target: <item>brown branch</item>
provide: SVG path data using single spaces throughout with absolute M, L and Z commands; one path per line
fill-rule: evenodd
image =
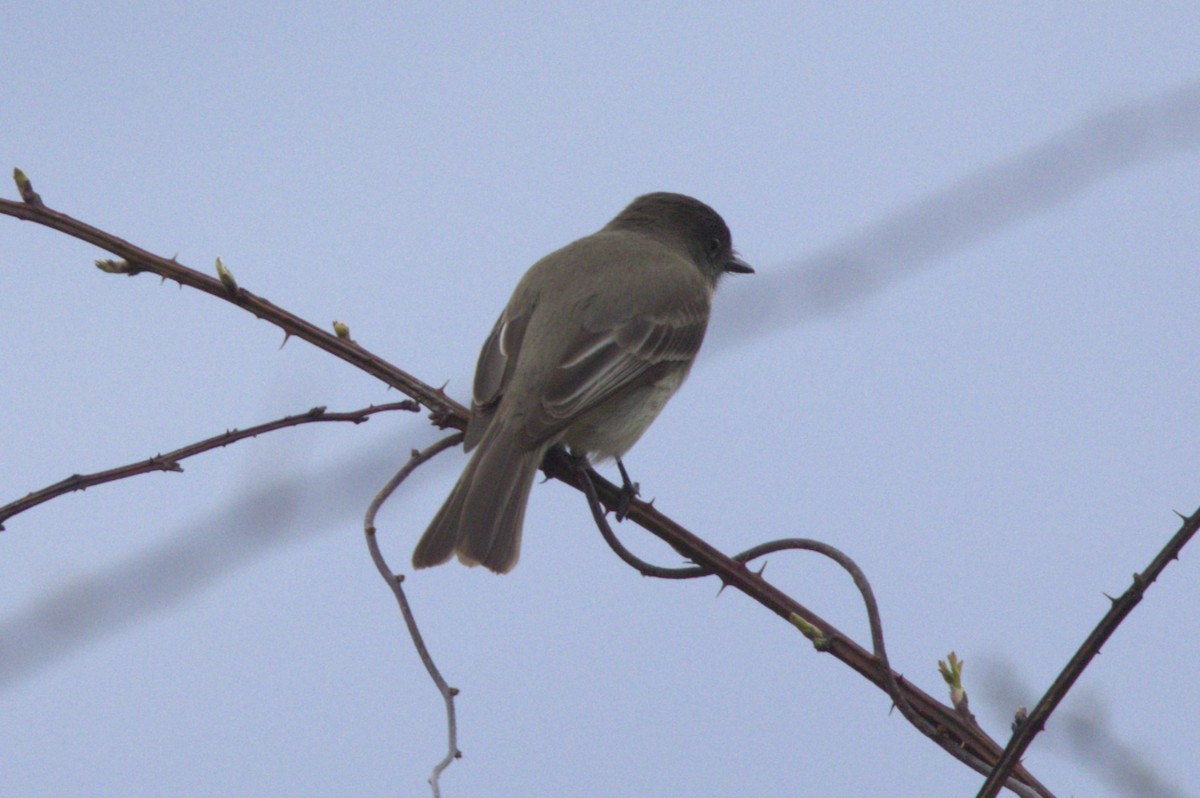
M 628 517 L 701 567 L 716 574 L 727 587 L 731 585 L 791 624 L 794 615 L 820 630 L 828 639 L 826 651 L 882 689 L 887 690 L 878 659 L 855 643 L 831 624 L 745 567 L 681 526 L 649 504 L 636 499 L 630 502 Z M 999 760 L 1002 748 L 987 735 L 966 723 L 953 708 L 944 705 L 907 681 L 901 675 L 895 675 L 903 694 L 919 715 L 971 755 L 990 766 Z M 583 486 L 572 458 L 560 449 L 551 449 L 542 468 L 548 475 L 581 490 Z M 608 509 L 616 509 L 621 497 L 620 488 L 596 475 L 593 479 L 600 499 Z M 1016 769 L 1020 781 L 1032 787 L 1041 795 L 1050 796 L 1050 792 L 1023 769 Z
M 904 717 L 916 728 L 953 756 L 980 774 L 987 775 L 993 770 L 987 762 L 969 753 L 959 741 L 944 734 L 913 707 L 900 683 L 902 678 L 891 669 L 886 650 L 878 604 L 866 575 L 852 558 L 827 543 L 810 539 L 792 538 L 767 542 L 730 557 L 733 562 L 744 565 L 751 560 L 773 553 L 789 550 L 812 551 L 833 560 L 850 575 L 863 600 L 867 614 L 880 684 Z M 604 539 L 622 560 L 646 576 L 670 579 L 688 579 L 714 575 L 714 570 L 701 566 L 666 568 L 648 563 L 632 554 L 617 538 L 607 521 L 606 512 L 597 495 L 594 479 L 600 476 L 568 453 L 567 462 L 575 465 L 594 520 Z M 832 641 L 843 635 L 831 626 L 818 627 L 798 612 L 787 619 L 810 640 L 817 652 L 828 652 Z M 1040 785 L 1025 785 L 1012 776 L 1005 785 L 1016 794 L 1027 797 L 1050 794 Z M 977 735 L 990 740 L 972 717 L 964 718 Z M 761 569 L 753 575 L 765 583 Z
M 462 757 L 457 745 L 457 730 L 454 698 L 458 693 L 457 688 L 450 687 L 437 668 L 418 628 L 415 618 L 402 587 L 403 577 L 395 574 L 386 563 L 378 544 L 375 525 L 375 517 L 380 507 L 395 490 L 417 467 L 443 451 L 462 442 L 463 433 L 455 433 L 420 451 L 414 450 L 408 462 L 400 469 L 377 495 L 368 508 L 364 521 L 364 531 L 371 556 L 380 574 L 391 589 L 399 605 L 411 638 L 423 664 L 444 700 L 447 716 L 448 738 L 448 752 L 433 769 L 429 781 L 435 798 L 440 795 L 439 782 L 440 774 L 456 759 Z
M 445 425 L 458 427 L 466 419 L 466 410 L 439 389 L 434 389 L 349 339 L 328 332 L 237 285 L 231 278 L 223 281 L 147 251 L 113 235 L 40 204 L 0 200 L 0 214 L 36 223 L 94 245 L 115 255 L 125 262 L 98 261 L 97 265 L 102 271 L 131 275 L 149 272 L 228 301 L 277 326 L 289 336 L 294 336 L 330 353 L 399 390 L 431 410 Z
M 330 413 L 323 407 L 314 407 L 305 413 L 286 417 L 241 430 L 235 429 L 141 461 L 91 474 L 77 474 L 33 492 L 22 498 L 0 507 L 0 531 L 4 530 L 3 522 L 16 515 L 59 496 L 105 483 L 155 471 L 184 472 L 178 461 L 240 441 L 283 428 L 318 422 L 347 422 L 360 425 L 375 413 L 397 410 L 417 411 L 419 407 L 413 400 L 373 406 L 350 412 Z
M 1088 665 L 1126 617 L 1141 601 L 1147 588 L 1154 583 L 1171 561 L 1178 559 L 1179 553 L 1200 527 L 1200 508 L 1189 517 L 1180 516 L 1183 520 L 1181 527 L 1156 556 L 1142 573 L 1135 573 L 1130 587 L 1119 597 L 1111 600 L 1112 606 L 1096 627 L 1089 635 L 1028 716 L 1016 729 L 995 768 L 978 793 L 979 798 L 991 798 L 997 794 L 1003 781 L 1014 768 L 1036 735 L 1042 731 L 1046 721 Z

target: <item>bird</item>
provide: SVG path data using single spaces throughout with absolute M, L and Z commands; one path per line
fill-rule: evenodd
M 714 290 L 723 275 L 754 273 L 733 249 L 730 230 L 720 215 L 705 203 L 683 194 L 656 192 L 637 197 L 603 228 L 547 255 L 527 270 L 482 346 L 474 376 L 470 417 L 465 431 L 464 450 L 473 453 L 456 484 L 416 546 L 412 561 L 417 569 L 443 564 L 455 554 L 462 563 L 506 574 L 518 562 L 526 504 L 539 467 L 550 447 L 562 445 L 591 464 L 616 459 L 628 490 L 633 489 L 621 461 L 687 377 L 706 332 Z

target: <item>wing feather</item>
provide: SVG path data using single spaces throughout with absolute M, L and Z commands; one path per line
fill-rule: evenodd
M 697 304 L 683 307 L 670 312 L 644 315 L 624 320 L 614 326 L 604 328 L 584 327 L 574 341 L 562 363 L 551 375 L 543 395 L 542 408 L 545 415 L 543 422 L 546 428 L 559 428 L 572 419 L 642 384 L 643 375 L 661 365 L 674 363 L 685 364 L 693 359 L 702 342 L 706 327 L 705 306 Z
M 479 442 L 490 423 L 497 405 L 507 389 L 518 362 L 526 330 L 533 310 L 532 305 L 526 312 L 510 315 L 508 309 L 498 319 L 481 350 L 474 378 L 472 394 L 472 414 L 464 442 L 464 450 L 469 451 Z

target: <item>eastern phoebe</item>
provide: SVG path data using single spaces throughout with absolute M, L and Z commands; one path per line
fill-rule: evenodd
M 418 543 L 412 559 L 416 569 L 441 564 L 456 552 L 460 561 L 502 573 L 511 570 L 518 558 L 524 513 L 535 475 L 550 447 L 563 442 L 575 453 L 599 460 L 621 457 L 642 435 L 686 377 L 704 337 L 715 286 L 724 272 L 751 273 L 752 268 L 735 255 L 727 225 L 715 211 L 697 199 L 673 193 L 654 193 L 637 198 L 601 230 L 544 257 L 527 271 L 483 346 L 476 369 L 471 410 L 463 448 L 474 453 L 450 495 Z

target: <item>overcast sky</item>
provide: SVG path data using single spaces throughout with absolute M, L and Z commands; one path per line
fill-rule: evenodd
M 1131 3 L 827 5 L 788 3 L 533 6 L 500 13 L 487 4 L 321 6 L 26 3 L 6 11 L 0 165 L 25 169 L 48 205 L 205 272 L 219 254 L 243 286 L 318 324 L 345 321 L 360 344 L 464 400 L 479 346 L 523 271 L 540 256 L 601 226 L 635 196 L 655 189 L 692 193 L 722 213 L 756 275 L 726 281 L 696 370 L 625 464 L 659 508 L 728 553 L 775 537 L 816 536 L 854 556 L 874 583 L 895 668 L 941 699 L 936 660 L 958 652 L 976 715 L 1002 743 L 1017 705 L 1032 705 L 1120 592 L 1200 502 L 1198 394 L 1200 271 L 1200 5 Z M 18 796 L 237 795 L 418 795 L 445 746 L 444 713 L 361 540 L 362 510 L 411 449 L 438 437 L 422 417 L 402 414 L 277 432 L 184 462 L 185 474 L 152 474 L 67 496 L 10 520 L 0 538 L 0 784 Z M 970 796 L 981 780 L 890 711 L 887 697 L 747 598 L 707 581 L 664 583 L 639 577 L 606 549 L 579 494 L 555 483 L 534 487 L 520 566 L 504 578 L 454 564 L 408 577 L 409 594 L 445 677 L 457 687 L 461 759 L 441 779 L 445 796 Z M 76 472 L 100 470 L 317 405 L 343 411 L 399 398 L 369 377 L 229 305 L 153 278 L 105 276 L 90 265 L 102 252 L 40 227 L 1 218 L 0 504 Z M 1024 762 L 1058 796 L 1199 796 L 1200 556 L 1187 549 L 1105 648 Z M 772 555 L 765 575 L 864 643 L 863 612 L 848 577 L 808 554 Z M 456 450 L 421 471 L 380 515 L 381 542 L 398 571 L 466 459 Z M 616 528 L 637 552 L 668 565 L 679 558 L 630 524 Z

